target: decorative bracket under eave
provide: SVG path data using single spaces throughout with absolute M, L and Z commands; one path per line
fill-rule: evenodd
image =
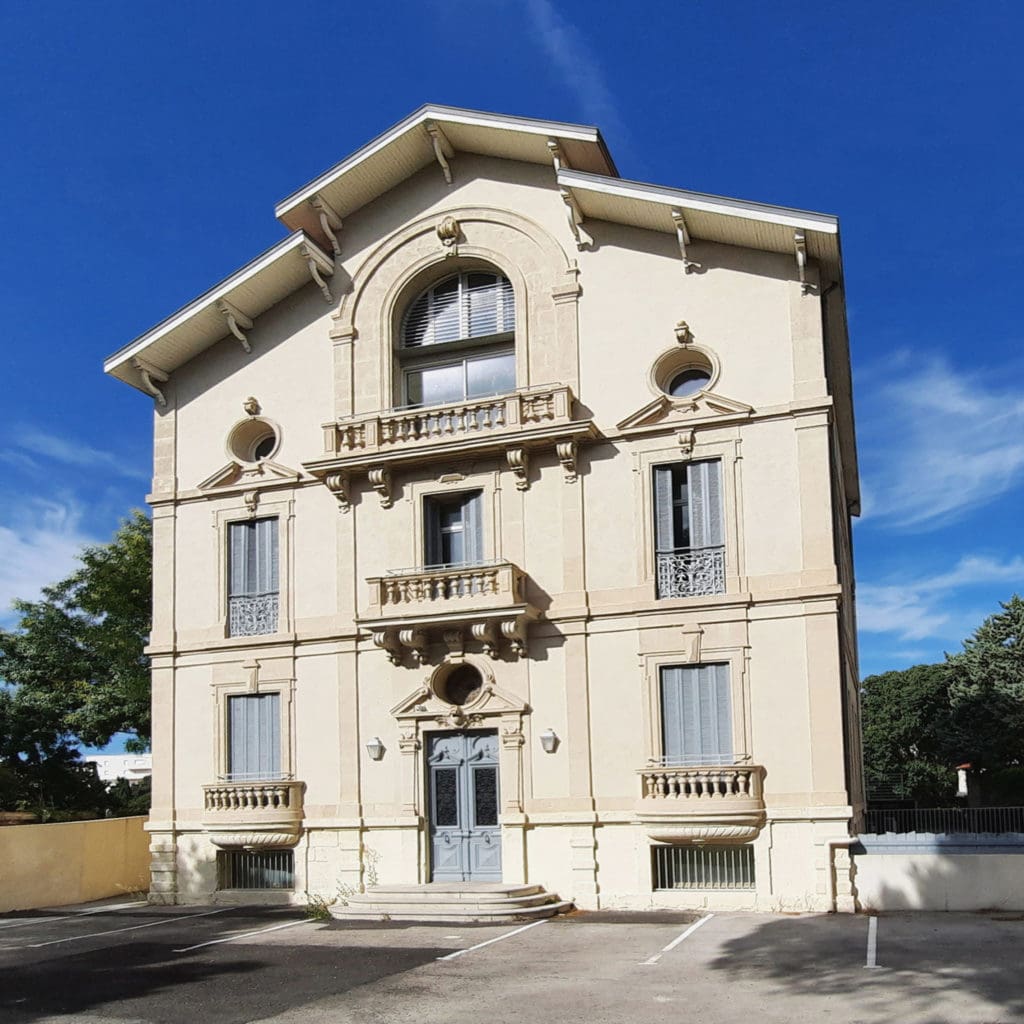
M 168 374 L 158 369 L 140 358 L 136 357 L 131 362 L 140 375 L 144 389 L 156 400 L 161 407 L 166 407 L 166 399 L 162 391 L 154 382 L 166 383 L 169 379 Z
M 324 483 L 337 500 L 341 512 L 346 513 L 351 509 L 350 479 L 348 474 L 343 472 L 328 473 L 324 479 Z
M 806 279 L 807 258 L 806 236 L 803 231 L 798 230 L 794 232 L 794 244 L 798 271 L 801 290 L 801 294 L 807 295 L 811 289 L 811 284 Z
M 243 330 L 251 330 L 253 326 L 253 320 L 247 316 L 231 303 L 221 298 L 216 304 L 218 310 L 226 320 L 228 328 L 233 336 L 238 339 L 246 353 L 251 353 L 251 346 Z
M 547 141 L 547 146 L 551 154 L 554 168 L 556 175 L 562 169 L 571 169 L 571 168 L 563 153 L 558 140 L 550 137 Z
M 569 189 L 559 188 L 561 197 L 566 206 L 568 224 L 576 242 L 577 249 L 582 250 L 586 244 L 582 237 L 580 228 L 584 221 L 582 213 L 575 197 Z
M 687 254 L 687 247 L 691 241 L 683 212 L 677 208 L 672 208 L 671 215 L 676 229 L 677 239 L 681 254 L 685 273 L 689 273 L 696 269 L 701 269 L 702 264 L 689 258 Z
M 311 206 L 317 211 L 321 228 L 331 243 L 334 256 L 339 258 L 341 251 L 338 235 L 343 226 L 343 220 L 321 195 L 317 194 L 309 200 Z
M 330 290 L 321 273 L 322 269 L 330 275 L 334 271 L 333 262 L 322 268 L 320 260 L 311 248 L 304 243 L 299 248 L 299 252 L 306 260 L 309 272 L 313 280 L 319 287 L 327 302 L 331 302 L 332 298 Z
M 453 177 L 451 166 L 448 157 L 454 154 L 454 148 L 438 125 L 432 121 L 425 121 L 424 126 L 429 135 L 433 149 L 435 157 L 442 170 L 447 184 L 452 185 Z

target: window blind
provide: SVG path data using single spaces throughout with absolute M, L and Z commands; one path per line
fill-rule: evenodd
M 731 699 L 728 664 L 712 664 L 708 665 L 662 668 L 660 681 L 662 722 L 663 756 L 665 763 L 671 765 L 708 765 L 731 764 L 733 759 Z
M 274 693 L 233 696 L 228 698 L 229 752 L 229 778 L 236 780 L 253 779 L 274 779 L 280 777 L 280 695 Z
M 275 593 L 279 590 L 278 569 L 278 518 L 273 517 L 229 523 L 229 597 L 255 596 Z

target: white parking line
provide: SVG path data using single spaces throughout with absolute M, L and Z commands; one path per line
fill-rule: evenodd
M 709 913 L 691 925 L 658 953 L 646 960 L 639 963 L 640 966 L 647 966 L 657 964 L 663 955 L 673 949 L 714 916 L 714 914 Z
M 0 931 L 35 924 L 48 924 L 83 916 L 87 916 L 147 905 L 147 901 L 136 901 L 127 903 L 111 905 L 72 912 L 56 917 L 38 917 L 19 919 L 8 922 L 0 922 Z
M 260 929 L 248 931 L 226 937 L 197 944 L 191 946 L 172 950 L 177 953 L 181 953 L 208 946 L 230 942 L 267 932 L 293 927 L 297 925 L 316 923 L 311 919 L 302 919 Z
M 20 948 L 40 948 L 56 944 L 85 940 L 91 938 L 154 927 L 165 924 L 222 913 L 229 908 L 221 908 L 217 910 L 197 914 L 181 915 L 152 922 L 77 936 L 72 936 L 40 943 L 32 943 Z
M 452 960 L 465 954 L 485 947 L 501 941 L 540 925 L 548 923 L 547 919 L 533 922 L 491 939 L 441 957 L 435 959 L 442 961 Z
M 874 915 L 869 918 L 865 969 L 871 969 L 878 968 L 877 957 L 877 929 L 878 919 Z

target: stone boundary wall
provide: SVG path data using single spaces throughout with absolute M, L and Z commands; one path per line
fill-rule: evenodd
M 149 886 L 149 840 L 144 828 L 145 816 L 91 820 L 76 822 L 11 826 L 0 828 L 0 912 L 58 906 L 147 891 Z
M 1024 834 L 964 834 L 888 833 L 880 835 L 863 835 L 850 850 L 853 863 L 852 869 L 858 909 L 865 911 L 947 911 L 1024 910 Z

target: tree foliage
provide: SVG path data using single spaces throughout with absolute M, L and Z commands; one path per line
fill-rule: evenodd
M 151 527 L 147 516 L 137 511 L 121 525 L 110 543 L 86 548 L 80 556 L 81 567 L 65 579 L 44 589 L 40 600 L 14 602 L 20 620 L 14 629 L 0 632 L 0 679 L 8 685 L 0 690 L 0 807 L 43 807 L 55 811 L 104 807 L 103 788 L 92 771 L 77 762 L 77 741 L 104 747 L 116 732 L 129 733 L 129 750 L 147 750 L 150 737 L 150 689 L 148 661 L 144 653 L 151 623 Z
M 1017 803 L 1024 799 L 1024 600 L 1015 595 L 963 642 L 963 651 L 948 656 L 943 664 L 922 665 L 869 677 L 862 682 L 862 723 L 865 769 L 869 783 L 896 779 L 897 795 L 932 805 L 950 803 L 955 792 L 955 768 L 968 762 L 980 777 L 986 803 Z

